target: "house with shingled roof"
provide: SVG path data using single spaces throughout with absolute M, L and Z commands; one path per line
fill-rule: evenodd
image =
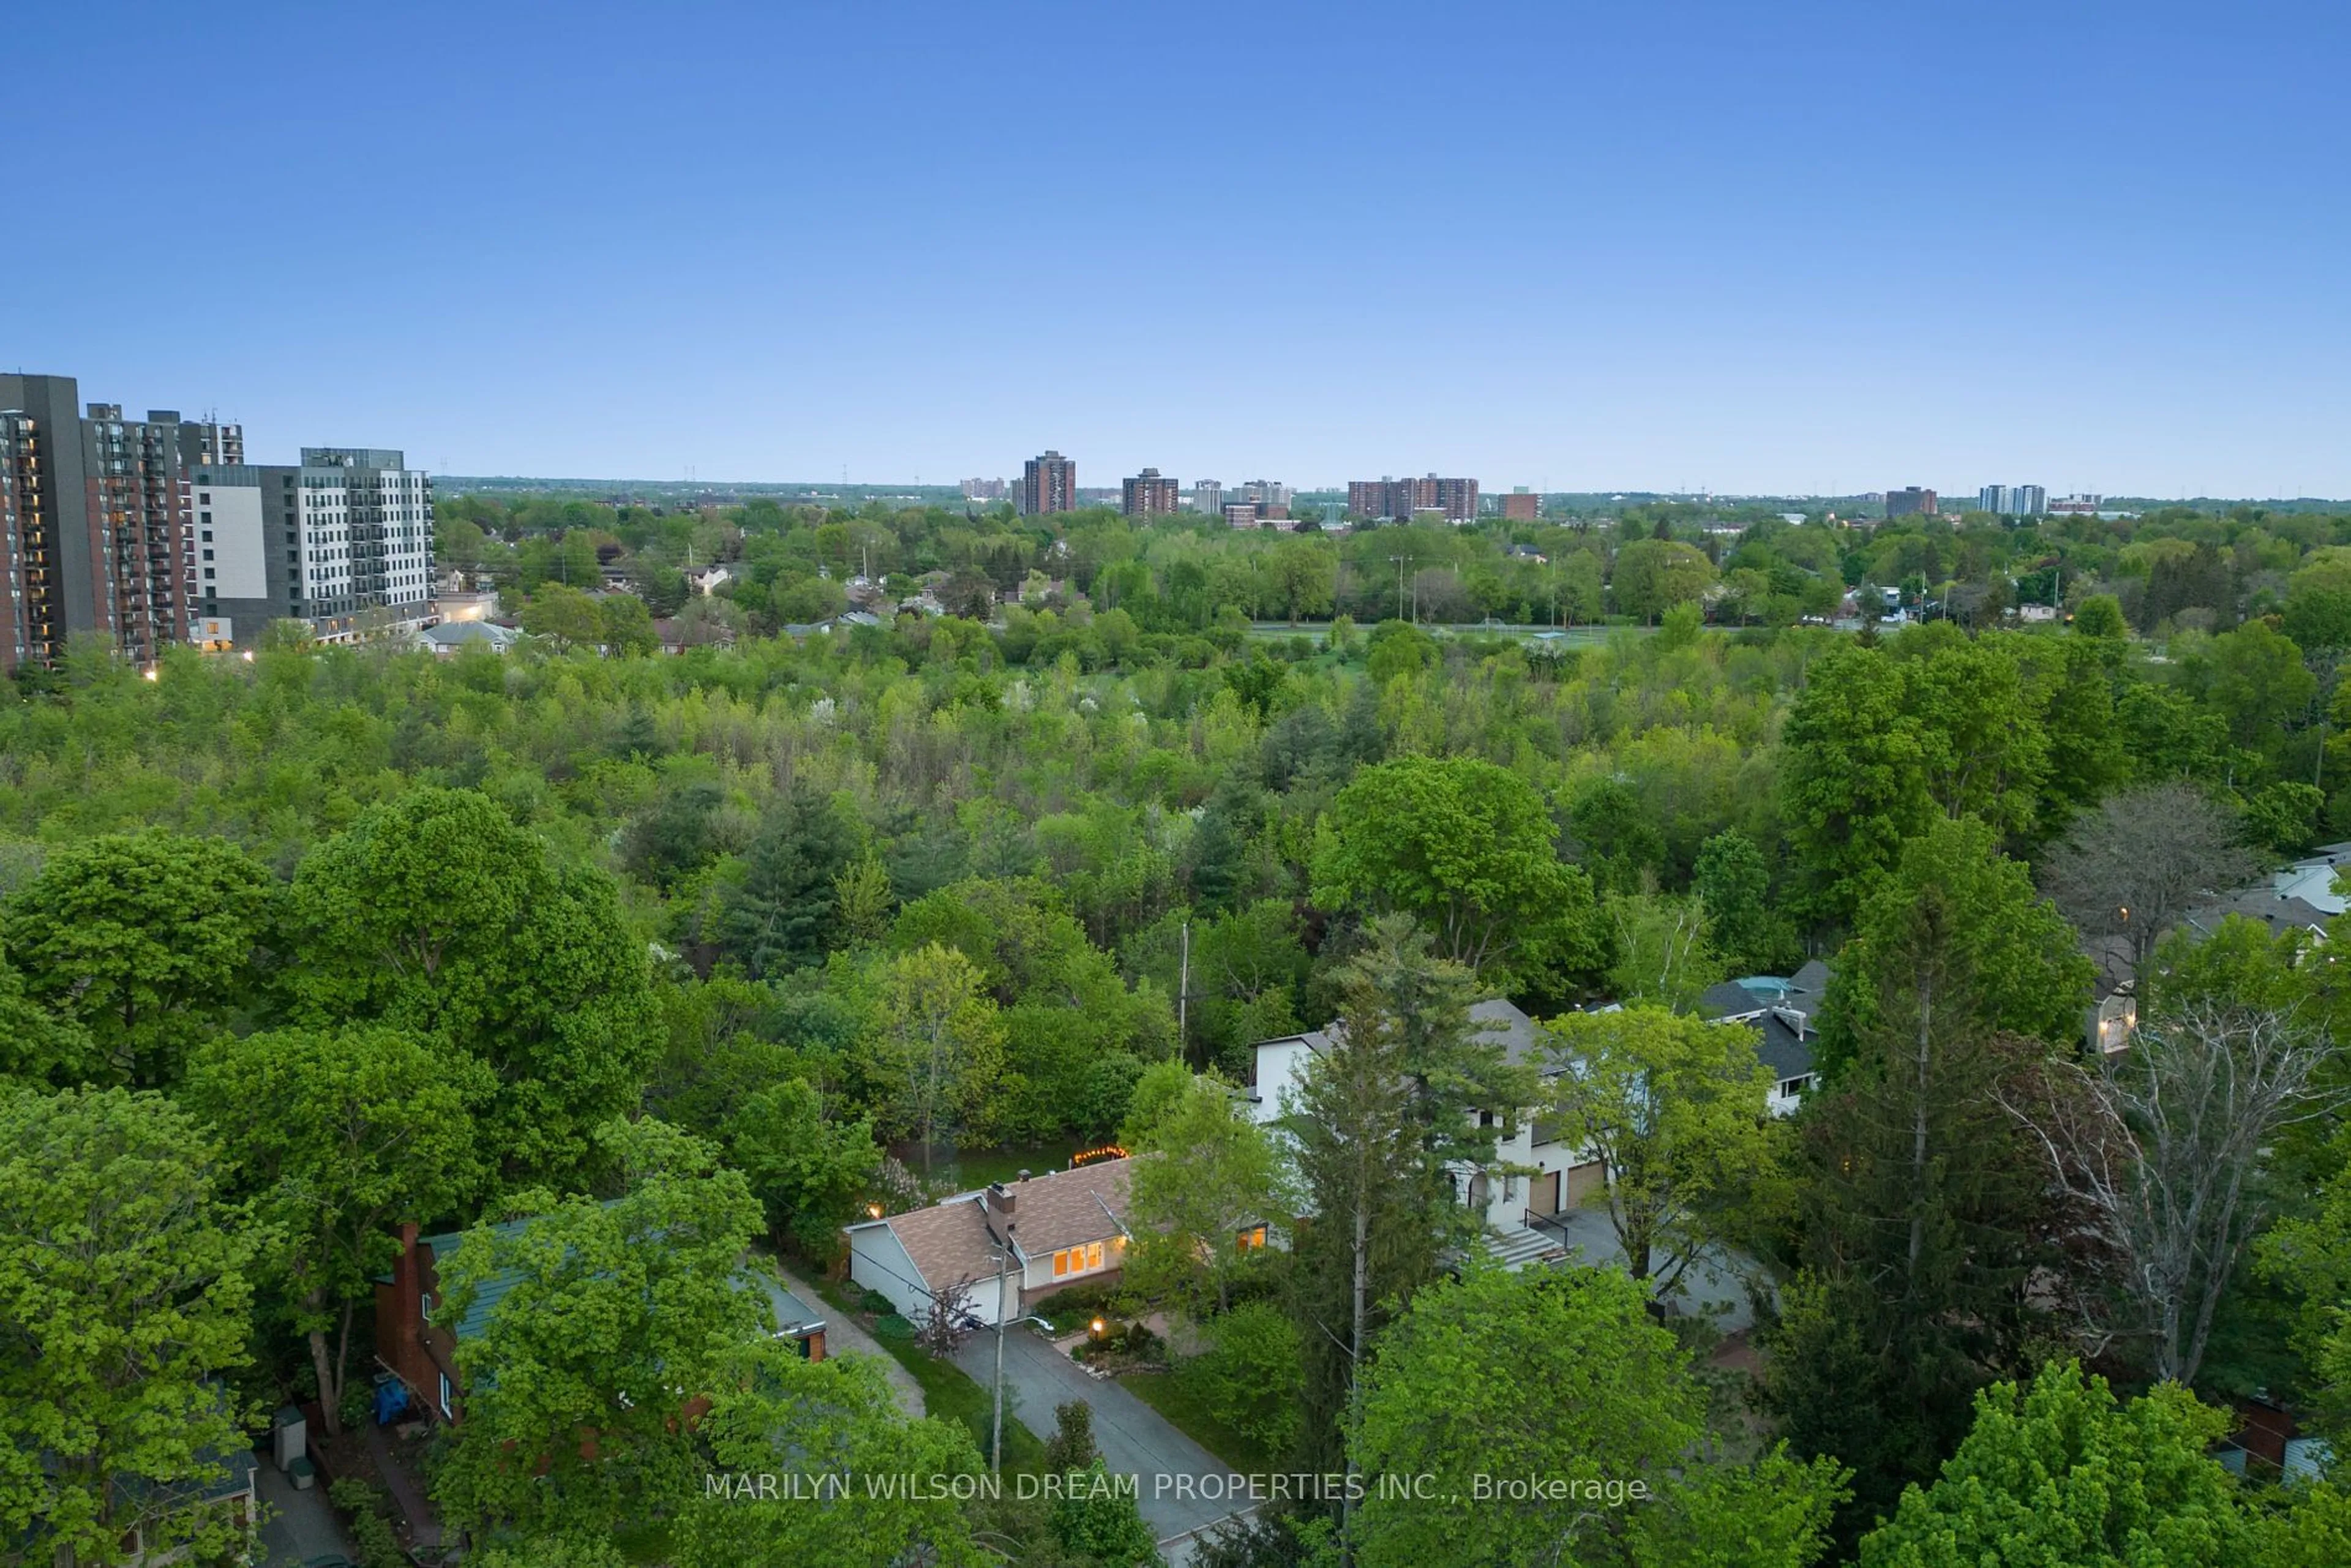
M 1128 1225 L 1131 1159 L 1119 1157 L 965 1193 L 925 1208 L 848 1226 L 851 1281 L 889 1299 L 901 1315 L 920 1322 L 944 1295 L 960 1294 L 976 1323 L 987 1326 L 1025 1317 L 1054 1292 L 1073 1284 L 1117 1280 L 1132 1234 Z

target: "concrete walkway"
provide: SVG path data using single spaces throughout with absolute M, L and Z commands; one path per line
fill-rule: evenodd
M 256 1491 L 267 1512 L 260 1527 L 260 1568 L 297 1568 L 314 1557 L 338 1554 L 356 1562 L 356 1552 L 327 1500 L 323 1486 L 315 1485 L 307 1490 L 297 1489 L 263 1453 L 256 1457 Z
M 1076 1399 L 1092 1408 L 1094 1438 L 1110 1473 L 1136 1476 L 1139 1510 L 1158 1541 L 1168 1542 L 1226 1518 L 1249 1504 L 1235 1473 L 1130 1392 L 1110 1381 L 1095 1378 L 1031 1329 L 1008 1329 L 1004 1347 L 1007 1412 L 1042 1439 L 1054 1435 L 1056 1406 Z M 984 1390 L 992 1387 L 997 1341 L 992 1332 L 973 1334 L 953 1358 Z
M 824 1313 L 827 1357 L 847 1354 L 872 1357 L 880 1363 L 900 1407 L 911 1416 L 921 1417 L 926 1414 L 925 1395 L 920 1385 L 900 1362 L 874 1340 L 852 1316 L 837 1310 L 803 1280 L 783 1267 L 780 1261 L 769 1260 L 777 1274 L 794 1293 L 814 1309 Z

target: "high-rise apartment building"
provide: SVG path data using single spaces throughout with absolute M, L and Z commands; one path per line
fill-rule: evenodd
M 1437 495 L 1436 505 L 1449 522 L 1459 524 L 1473 521 L 1478 516 L 1479 485 L 1475 478 L 1437 478 L 1436 482 Z
M 341 642 L 358 633 L 424 619 L 431 600 L 434 518 L 430 476 L 408 467 L 400 450 L 305 447 L 299 466 L 267 465 L 258 468 L 265 537 L 275 531 L 285 564 L 283 614 L 308 621 L 320 640 Z
M 1193 506 L 1196 511 L 1212 517 L 1221 515 L 1224 489 L 1219 482 L 1212 480 L 1196 480 L 1193 491 Z
M 1541 497 L 1521 486 L 1516 488 L 1510 494 L 1501 497 L 1503 517 L 1507 520 L 1531 521 L 1539 519 Z
M 1139 476 L 1123 480 L 1123 511 L 1129 518 L 1172 515 L 1180 508 L 1180 485 L 1176 479 L 1162 476 L 1156 468 L 1145 467 Z
M 2046 487 L 2036 486 L 2009 486 L 1992 485 L 1980 487 L 1978 499 L 1979 509 L 2003 517 L 2029 517 L 2039 516 L 2048 510 Z
M 1259 527 L 1259 509 L 1254 503 L 1241 501 L 1225 503 L 1221 509 L 1228 526 L 1238 529 L 1253 529 Z
M 1409 520 L 1417 512 L 1437 512 L 1456 524 L 1473 520 L 1477 515 L 1479 483 L 1471 478 L 1443 478 L 1433 473 L 1424 476 L 1351 482 L 1348 487 L 1348 511 L 1368 518 Z
M 960 481 L 961 492 L 965 498 L 977 500 L 999 500 L 1007 497 L 1008 491 L 1008 482 L 1000 478 L 969 478 Z
M 0 472 L 6 476 L 0 517 L 6 537 L 0 560 L 8 597 L 0 615 L 0 665 L 54 661 L 74 634 L 101 634 L 134 662 L 152 664 L 167 644 L 190 639 L 194 549 L 184 465 L 186 451 L 242 447 L 242 433 L 235 425 L 183 424 L 172 411 L 152 411 L 145 419 L 125 419 L 120 404 L 78 404 L 78 385 L 72 377 L 0 374 Z
M 1885 495 L 1885 515 L 1889 518 L 1906 516 L 1932 516 L 1938 513 L 1939 506 L 1938 495 L 1933 489 L 1909 486 L 1900 489 L 1889 489 Z
M 1037 516 L 1072 511 L 1078 507 L 1076 462 L 1051 449 L 1024 464 L 1021 510 L 1025 516 Z
M 291 619 L 307 622 L 314 637 L 330 643 L 421 622 L 430 613 L 434 520 L 430 476 L 405 467 L 403 453 L 382 449 L 303 448 L 300 465 L 201 465 L 189 469 L 195 509 L 199 624 L 206 645 L 254 646 L 271 622 Z

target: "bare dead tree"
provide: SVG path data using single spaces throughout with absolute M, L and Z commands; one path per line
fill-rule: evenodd
M 2173 779 L 2117 793 L 2080 820 L 2043 862 L 2043 891 L 2086 937 L 2122 937 L 2127 944 L 2134 975 L 2142 974 L 2158 940 L 2207 896 L 2245 884 L 2260 873 L 2263 862 L 2243 843 L 2236 821 L 2193 785 Z
M 2047 1063 L 2043 1092 L 2030 1098 L 2004 1090 L 2001 1103 L 2036 1137 L 2095 1249 L 2105 1259 L 2118 1305 L 2116 1331 L 2147 1343 L 2149 1364 L 2158 1377 L 2189 1384 L 2201 1367 L 2217 1305 L 2270 1208 L 2262 1180 L 2269 1145 L 2283 1126 L 2331 1113 L 2346 1101 L 2344 1092 L 2316 1088 L 2313 1075 L 2334 1052 L 2331 1040 L 2287 1009 L 2197 1003 L 2143 1024 L 2129 1051 L 2089 1068 L 2069 1061 Z
M 973 1307 L 975 1297 L 974 1281 L 968 1276 L 945 1285 L 933 1294 L 929 1306 L 917 1327 L 916 1342 L 932 1355 L 943 1358 L 952 1354 L 966 1341 L 977 1324 Z

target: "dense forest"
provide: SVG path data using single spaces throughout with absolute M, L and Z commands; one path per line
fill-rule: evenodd
M 842 1223 L 952 1191 L 962 1155 L 1113 1143 L 1138 1154 L 1136 1210 L 1155 1222 L 1106 1312 L 1181 1324 L 1173 1373 L 1219 1442 L 1301 1472 L 1645 1478 L 1642 1507 L 1470 1506 L 1405 1497 L 1264 1510 L 1193 1559 L 1216 1563 L 2315 1563 L 2351 1560 L 2351 1494 L 2208 1458 L 2255 1399 L 2332 1437 L 2351 1407 L 2351 1014 L 2331 932 L 2210 910 L 2330 838 L 2350 836 L 2351 516 L 2200 512 L 1867 524 L 1677 505 L 1536 522 L 1238 532 L 1199 520 L 748 507 L 703 512 L 451 497 L 439 549 L 534 632 L 505 655 L 272 641 L 249 659 L 173 653 L 148 678 L 96 647 L 18 679 L 0 735 L 0 1561 L 119 1562 L 126 1529 L 222 1551 L 222 1524 L 171 1492 L 288 1398 L 364 1421 L 371 1294 L 402 1221 L 441 1230 L 533 1215 L 559 1246 L 497 1250 L 539 1316 L 512 1312 L 465 1351 L 477 1394 L 426 1459 L 436 1503 L 498 1563 L 1151 1562 L 1131 1507 L 911 1499 L 759 1512 L 709 1501 L 700 1478 L 819 1454 L 869 1471 L 1085 1465 L 1087 1453 L 989 1455 L 985 1425 L 900 1413 L 865 1362 L 798 1363 L 753 1333 L 726 1272 L 746 1248 L 836 1270 Z M 1491 1268 L 1451 1183 L 1547 1094 L 1544 1109 L 1614 1150 L 1609 1206 L 1634 1268 Z M 1742 1032 L 1694 1017 L 1708 985 L 1828 961 L 1817 1082 L 1794 1117 L 1771 1119 Z M 1309 1075 L 1296 1138 L 1274 1143 L 1233 1108 L 1254 1041 L 1340 1020 L 1347 1040 Z M 1704 1323 L 1650 1311 L 1696 1249 L 1740 1260 L 1759 1302 L 1753 1363 L 1726 1371 Z M 1466 1009 L 1492 996 L 1523 1006 L 1574 1071 L 1545 1089 L 1479 1044 Z M 2129 1049 L 2086 1048 L 2093 1007 L 2120 985 L 2135 1000 Z M 1254 1213 L 1285 1243 L 1228 1257 L 1216 1227 Z

